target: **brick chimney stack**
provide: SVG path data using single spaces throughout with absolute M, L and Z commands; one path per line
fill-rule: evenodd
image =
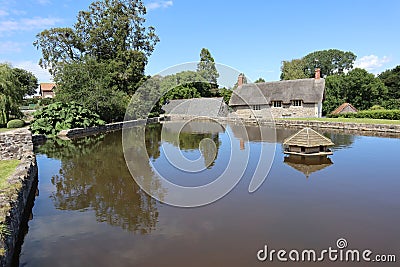
M 321 68 L 316 68 L 315 71 L 315 79 L 320 79 L 321 78 L 320 69 Z
M 238 87 L 244 84 L 244 75 L 243 74 L 239 74 L 238 79 L 238 83 L 237 81 Z

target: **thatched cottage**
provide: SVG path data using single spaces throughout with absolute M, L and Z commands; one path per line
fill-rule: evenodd
M 322 103 L 324 96 L 325 82 L 324 78 L 320 78 L 320 70 L 316 69 L 315 78 L 307 79 L 290 80 L 252 84 L 243 84 L 243 76 L 240 75 L 238 79 L 238 87 L 232 95 L 229 104 L 237 116 L 244 118 L 261 118 L 271 116 L 275 118 L 292 117 L 322 117 Z

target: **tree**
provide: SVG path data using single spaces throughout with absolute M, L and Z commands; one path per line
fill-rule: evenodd
M 11 113 L 17 114 L 19 115 L 18 103 L 22 102 L 23 95 L 20 90 L 19 83 L 15 75 L 11 66 L 7 64 L 0 64 L 0 126 L 5 125 L 8 121 Z
M 387 97 L 390 99 L 400 99 L 400 65 L 398 66 L 397 66 L 393 69 L 387 70 L 378 75 L 378 77 L 385 85 L 388 89 L 388 93 Z
M 197 66 L 197 72 L 208 82 L 215 85 L 215 87 L 219 87 L 217 85 L 217 79 L 219 76 L 219 74 L 215 66 L 214 58 L 211 55 L 211 54 L 208 49 L 204 48 L 203 47 L 200 53 L 200 61 Z
M 74 101 L 95 112 L 104 120 L 108 122 L 115 121 L 119 121 L 123 120 L 126 108 L 129 101 L 129 95 L 122 90 L 118 90 L 118 85 L 114 84 L 113 75 L 115 70 L 110 62 L 105 61 L 101 62 L 97 62 L 94 58 L 87 57 L 83 62 L 73 62 L 64 66 L 62 71 L 56 75 L 55 80 L 57 87 L 56 98 L 64 102 L 69 102 Z
M 29 95 L 33 95 L 35 94 L 38 87 L 38 81 L 36 77 L 30 72 L 23 69 L 15 68 L 13 68 L 13 72 L 15 76 L 19 83 L 20 89 L 22 94 L 25 94 L 22 96 Z
M 264 79 L 260 77 L 261 78 L 259 78 L 253 83 L 263 83 L 266 81 Z
M 283 80 L 288 80 L 301 79 L 308 78 L 304 71 L 306 67 L 303 59 L 294 59 L 290 61 L 282 61 L 281 72 L 280 79 Z
M 355 107 L 360 110 L 365 110 L 370 108 L 375 105 L 379 105 L 383 102 L 388 90 L 380 79 L 363 69 L 357 68 L 345 74 L 328 76 L 326 80 L 325 99 L 323 107 L 324 114 L 327 114 L 331 112 L 344 102 L 349 102 Z
M 332 75 L 336 73 L 341 75 L 345 70 L 347 71 L 351 70 L 356 59 L 356 55 L 349 51 L 345 52 L 337 49 L 330 49 L 326 50 L 316 51 L 306 55 L 303 59 L 305 66 L 305 74 L 310 78 L 314 78 L 314 73 L 316 68 L 320 68 L 322 77 Z
M 290 61 L 283 61 L 281 69 L 281 80 L 289 80 L 307 78 L 313 78 L 315 74 L 315 69 L 320 68 L 322 77 L 329 76 L 335 74 L 341 74 L 352 69 L 356 56 L 355 54 L 349 51 L 347 52 L 335 49 L 325 50 L 317 51 L 310 53 L 304 57 L 300 59 L 294 59 Z
M 48 68 L 58 86 L 58 94 L 62 100 L 66 102 L 74 100 L 88 108 L 94 108 L 107 121 L 121 119 L 123 107 L 127 104 L 126 98 L 133 95 L 144 78 L 144 71 L 147 59 L 152 53 L 156 44 L 159 40 L 152 27 L 144 27 L 146 10 L 141 0 L 106 0 L 93 2 L 89 7 L 88 11 L 79 11 L 77 21 L 72 28 L 54 28 L 43 31 L 36 36 L 35 46 L 42 51 L 42 59 L 38 62 L 41 67 Z M 85 73 L 79 78 L 80 71 Z

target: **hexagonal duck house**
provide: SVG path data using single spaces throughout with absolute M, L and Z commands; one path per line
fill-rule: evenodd
M 284 146 L 284 154 L 290 154 L 308 156 L 314 156 L 331 155 L 332 151 L 328 148 L 335 144 L 328 138 L 310 128 L 306 127 L 295 134 L 284 140 L 283 144 Z

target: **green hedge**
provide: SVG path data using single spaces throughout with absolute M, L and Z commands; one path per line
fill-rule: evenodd
M 17 119 L 12 119 L 14 120 L 10 120 L 7 124 L 7 128 L 20 128 L 24 126 L 25 124 L 23 120 Z
M 378 119 L 399 120 L 400 120 L 400 110 L 385 110 L 380 109 L 378 110 L 368 110 L 360 111 L 356 113 L 331 114 L 327 115 L 327 117 L 332 118 L 361 118 Z

